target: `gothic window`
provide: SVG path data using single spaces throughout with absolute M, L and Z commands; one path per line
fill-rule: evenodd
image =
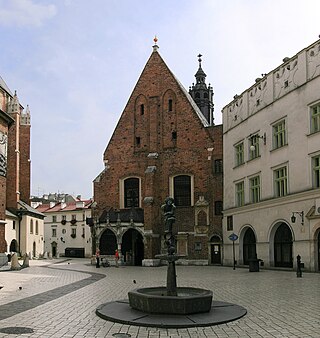
M 39 233 L 39 227 L 38 220 L 36 220 L 35 233 L 37 236 Z
M 198 91 L 195 95 L 195 98 L 200 98 L 200 93 Z
M 191 176 L 187 175 L 182 175 L 178 176 L 175 176 L 173 180 L 174 182 L 174 195 L 175 205 L 178 206 L 191 206 Z
M 137 178 L 129 178 L 124 181 L 124 207 L 127 208 L 135 207 L 139 207 L 139 179 Z
M 31 218 L 30 225 L 30 234 L 33 234 L 33 221 Z

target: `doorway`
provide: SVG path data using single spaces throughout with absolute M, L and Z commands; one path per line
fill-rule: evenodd
M 287 224 L 281 223 L 275 233 L 274 242 L 274 261 L 276 267 L 281 267 L 292 268 L 293 266 L 292 248 L 293 244 L 293 239 L 291 231 Z
M 214 265 L 221 265 L 221 241 L 220 237 L 216 236 L 212 236 L 211 241 L 210 239 L 211 253 L 211 264 Z
M 257 254 L 256 253 L 256 238 L 254 232 L 251 228 L 247 228 L 243 240 L 243 263 L 244 265 L 248 265 L 249 264 L 249 260 L 252 259 L 256 258 Z
M 144 258 L 144 250 L 143 237 L 140 232 L 134 229 L 128 229 L 124 234 L 122 240 L 122 253 L 124 258 L 124 262 L 128 265 L 142 266 L 142 261 Z
M 101 256 L 102 255 L 110 255 L 114 256 L 115 252 L 115 251 L 117 248 L 117 240 L 115 234 L 109 229 L 108 229 L 104 231 L 100 239 L 100 243 L 99 248 Z
M 57 244 L 56 242 L 52 242 L 51 247 L 52 251 L 51 249 L 52 253 L 52 257 L 56 257 L 57 255 Z

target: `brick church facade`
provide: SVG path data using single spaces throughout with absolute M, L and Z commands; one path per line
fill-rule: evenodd
M 2 78 L 0 76 L 0 254 L 6 252 L 17 252 L 21 255 L 27 253 L 36 256 L 43 252 L 43 218 L 45 217 L 30 206 L 30 180 L 31 176 L 30 143 L 30 128 L 31 128 L 29 108 L 24 109 L 20 103 L 16 93 L 12 93 Z M 0 256 L 0 266 L 2 260 Z
M 222 125 L 213 125 L 213 89 L 204 82 L 206 76 L 201 67 L 201 55 L 199 55 L 199 68 L 196 74 L 196 83 L 187 91 L 170 70 L 158 52 L 158 47 L 155 43 L 153 51 L 142 72 L 117 125 L 104 153 L 105 168 L 94 181 L 94 199 L 97 205 L 93 211 L 95 220 L 93 230 L 96 245 L 102 255 L 113 255 L 116 248 L 120 251 L 123 261 L 127 264 L 151 266 L 161 264 L 154 256 L 164 251 L 164 227 L 161 206 L 169 195 L 174 198 L 176 207 L 176 221 L 174 228 L 177 240 L 177 253 L 187 257 L 179 261 L 182 264 L 221 264 L 222 258 L 222 181 Z

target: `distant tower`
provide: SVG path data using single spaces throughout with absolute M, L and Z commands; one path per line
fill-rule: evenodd
M 206 75 L 201 67 L 202 58 L 201 60 L 202 55 L 198 54 L 199 68 L 195 76 L 196 80 L 196 84 L 192 83 L 192 87 L 189 87 L 189 93 L 207 120 L 210 125 L 214 125 L 214 118 L 213 113 L 214 109 L 213 98 L 213 89 L 209 83 L 208 87 L 205 82 Z

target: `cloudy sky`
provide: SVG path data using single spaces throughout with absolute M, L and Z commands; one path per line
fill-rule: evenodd
M 207 81 L 214 87 L 215 115 L 215 124 L 221 124 L 221 109 L 230 102 L 235 94 L 239 94 L 252 85 L 257 77 L 269 72 L 281 64 L 284 57 L 290 57 L 317 40 L 320 33 L 319 21 L 320 1 L 314 0 L 147 0 L 0 0 L 0 33 L 1 39 L 0 74 L 12 91 L 16 90 L 22 106 L 29 105 L 32 119 L 32 143 L 31 148 L 32 170 L 32 195 L 54 192 L 65 192 L 90 198 L 92 194 L 92 181 L 103 169 L 102 156 L 118 120 L 152 50 L 154 35 L 158 37 L 159 52 L 171 70 L 187 89 L 192 83 L 198 66 L 197 56 L 200 52 L 203 56 L 202 66 L 207 75 Z

